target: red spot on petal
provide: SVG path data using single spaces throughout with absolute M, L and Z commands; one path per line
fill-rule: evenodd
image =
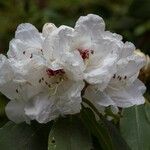
M 94 51 L 93 50 L 83 49 L 78 49 L 79 52 L 81 56 L 84 60 L 87 59 L 89 59 L 90 54 L 94 54 Z
M 55 70 L 53 70 L 49 68 L 49 69 L 46 70 L 47 73 L 49 77 L 52 76 L 60 75 L 65 73 L 63 69 Z

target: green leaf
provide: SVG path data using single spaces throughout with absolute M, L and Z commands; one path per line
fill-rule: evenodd
M 81 117 L 83 121 L 83 122 L 85 125 L 94 136 L 96 136 L 99 141 L 100 144 L 103 150 L 112 150 L 114 149 L 112 143 L 111 139 L 109 135 L 109 133 L 102 121 L 101 122 L 97 122 L 95 119 L 95 117 L 92 111 L 88 108 L 84 108 L 81 113 Z
M 92 148 L 91 139 L 89 134 L 87 130 L 82 125 L 80 120 L 76 118 L 67 118 L 65 119 L 61 119 L 56 122 L 53 127 L 49 135 L 48 148 L 48 150 L 91 150 Z
M 5 115 L 5 107 L 8 102 L 8 100 L 5 96 L 0 93 L 0 117 L 4 117 Z
M 32 127 L 24 123 L 18 124 L 16 124 L 12 122 L 8 122 L 6 125 L 1 128 L 0 129 L 0 149 L 5 150 L 46 150 L 47 145 L 44 143 L 47 143 L 47 141 L 43 142 L 42 139 L 42 137 L 39 137 L 38 134 L 37 135 L 39 129 L 33 130 Z
M 126 142 L 121 135 L 121 134 L 118 130 L 114 125 L 114 123 L 113 125 L 110 121 L 104 120 L 105 124 L 106 125 L 110 135 L 113 143 L 115 147 L 115 150 L 120 150 L 121 147 L 121 150 L 130 150 L 130 149 Z
M 148 101 L 145 105 L 145 111 L 147 119 L 149 122 L 150 124 L 150 103 Z
M 88 108 L 84 108 L 81 113 L 81 117 L 85 125 L 94 136 L 96 136 L 99 142 L 99 143 L 103 150 L 120 150 L 120 147 L 123 150 L 128 150 L 130 149 L 124 140 L 119 132 L 112 123 L 108 121 L 101 117 L 102 118 L 98 121 L 95 120 L 95 117 L 92 111 Z
M 147 103 L 146 105 L 135 106 L 123 110 L 123 117 L 120 122 L 120 128 L 123 136 L 126 140 L 128 144 L 131 148 L 133 150 L 150 150 L 150 144 L 149 140 L 150 136 L 150 123 L 148 119 L 150 115 L 150 111 L 148 109 L 146 112 L 145 107 L 147 110 L 148 106 L 150 108 Z

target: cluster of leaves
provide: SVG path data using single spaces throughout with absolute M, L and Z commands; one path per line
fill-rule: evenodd
M 68 116 L 49 123 L 44 125 L 37 124 L 36 122 L 32 122 L 30 126 L 24 123 L 15 125 L 13 122 L 8 122 L 4 110 L 7 100 L 4 96 L 0 95 L 0 149 L 7 150 L 49 150 L 99 150 L 118 150 L 122 149 L 127 150 L 131 149 L 134 150 L 150 150 L 150 145 L 149 141 L 150 133 L 150 105 L 148 101 L 144 105 L 131 107 L 120 111 L 121 113 L 121 117 L 118 121 L 117 116 L 111 116 L 115 118 L 111 121 L 107 121 L 106 118 L 97 113 L 100 117 L 99 121 L 96 120 L 95 116 L 91 110 L 85 107 L 80 114 L 73 116 Z M 149 55 L 149 46 L 150 20 L 149 22 L 150 14 L 150 1 L 148 0 L 94 0 L 95 1 L 87 0 L 65 0 L 56 1 L 54 0 L 8 0 L 6 1 L 2 0 L 0 3 L 0 52 L 6 53 L 10 41 L 14 35 L 17 25 L 23 22 L 29 22 L 35 25 L 40 30 L 45 22 L 53 22 L 57 25 L 64 24 L 73 26 L 78 17 L 90 13 L 94 13 L 103 17 L 106 22 L 107 29 L 123 35 L 126 40 L 132 41 L 135 45 Z
M 119 149 L 126 150 L 149 150 L 150 146 L 149 140 L 150 134 L 150 104 L 146 103 L 145 105 L 137 106 L 132 107 L 124 110 L 123 111 L 122 117 L 118 125 L 120 129 L 120 132 L 112 122 L 108 121 L 102 116 L 98 113 L 97 115 L 101 118 L 97 121 L 93 112 L 90 108 L 83 108 L 80 114 L 72 116 L 67 116 L 64 118 L 60 118 L 47 124 L 38 124 L 35 122 L 31 122 L 31 126 L 24 123 L 18 124 L 12 123 L 14 122 L 9 122 L 0 128 L 0 145 L 1 149 L 6 150 L 67 150 L 121 150 Z

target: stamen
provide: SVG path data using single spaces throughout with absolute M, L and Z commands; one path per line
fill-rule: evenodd
M 124 79 L 127 79 L 127 76 L 125 76 Z
M 23 51 L 24 56 L 25 55 L 25 51 Z
M 65 79 L 61 78 L 59 83 L 56 82 L 56 85 L 54 89 L 54 93 L 51 95 L 55 95 L 57 92 L 59 86 L 64 80 Z
M 19 93 L 18 89 L 16 89 L 16 93 Z

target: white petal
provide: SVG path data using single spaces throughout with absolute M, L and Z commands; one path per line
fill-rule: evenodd
M 58 95 L 60 95 L 57 100 L 60 100 L 57 103 L 58 108 L 59 106 L 59 110 L 61 113 L 61 115 L 66 114 L 72 114 L 79 113 L 81 108 L 81 100 L 82 102 L 81 95 L 81 90 L 82 90 L 84 86 L 84 82 L 82 81 L 80 81 L 76 82 L 67 80 L 62 84 L 63 85 L 59 87 L 58 91 Z
M 144 84 L 139 80 L 138 79 L 134 81 L 130 86 L 123 87 L 119 86 L 121 87 L 108 87 L 105 92 L 107 93 L 109 97 L 113 100 L 116 106 L 123 107 L 130 107 L 130 106 L 143 104 L 145 101 L 143 95 L 143 94 L 145 90 L 146 89 Z
M 42 77 L 45 77 L 46 73 L 46 69 L 40 61 L 40 59 L 38 59 L 38 62 L 35 60 L 34 59 L 26 61 L 27 60 L 21 61 L 16 61 L 12 59 L 9 59 L 8 64 L 4 65 L 3 68 L 0 68 L 4 71 L 0 72 L 0 79 L 1 77 L 0 84 L 0 91 L 10 99 L 21 100 L 26 101 L 41 91 L 45 89 L 45 86 L 43 85 L 39 82 Z
M 85 66 L 83 60 L 78 52 L 79 51 L 75 51 L 71 53 L 66 53 L 63 58 L 62 63 L 62 65 L 66 74 L 69 79 L 74 80 L 82 80 L 84 76 L 83 73 L 84 69 L 85 71 Z
M 31 24 L 27 23 L 23 23 L 25 24 L 20 24 L 17 28 L 15 35 L 16 40 L 17 39 L 20 39 L 22 41 L 30 43 L 28 44 L 30 45 L 34 45 L 34 46 L 38 45 L 38 47 L 41 46 L 42 39 L 40 34 L 36 28 Z
M 59 116 L 59 114 L 56 108 L 54 101 L 55 101 L 54 97 L 49 97 L 49 95 L 47 93 L 43 94 L 41 93 L 34 97 L 35 98 L 31 100 L 26 104 L 25 109 L 25 114 L 32 120 L 36 120 L 40 123 L 47 123 L 49 121 L 53 120 Z
M 29 118 L 25 115 L 24 108 L 24 103 L 19 102 L 11 100 L 6 106 L 5 108 L 6 114 L 8 118 L 16 123 L 20 123 L 26 121 L 28 123 L 30 122 Z
M 75 31 L 77 35 L 80 35 L 85 37 L 90 36 L 93 40 L 94 38 L 94 36 L 100 36 L 100 33 L 104 31 L 105 29 L 105 24 L 103 20 L 100 16 L 92 14 L 90 14 L 86 16 L 81 16 L 77 21 L 75 27 Z M 80 38 L 79 36 L 78 38 Z
M 60 59 L 66 50 L 67 52 L 69 48 L 70 38 L 70 37 L 72 33 L 73 29 L 69 27 L 65 26 L 61 26 L 53 32 L 52 33 L 51 35 L 47 37 L 43 45 L 44 50 L 43 51 L 45 58 L 49 61 L 47 62 L 51 62 L 57 59 Z
M 142 57 L 137 55 L 132 55 L 128 57 L 120 60 L 119 62 L 118 60 L 117 69 L 117 73 L 115 73 L 123 78 L 126 76 L 128 78 L 124 81 L 128 84 L 132 83 L 138 76 L 140 69 L 144 66 L 145 62 L 145 58 Z
M 122 50 L 121 58 L 125 58 L 132 55 L 135 49 L 135 47 L 133 43 L 129 42 L 125 42 Z
M 11 58 L 19 60 L 27 59 L 31 59 L 31 57 L 35 57 L 32 55 L 38 54 L 42 54 L 41 50 L 42 48 L 42 46 L 39 42 L 39 45 L 36 45 L 36 43 L 31 43 L 31 40 L 30 43 L 28 42 L 21 41 L 20 39 L 14 39 L 10 41 L 9 46 L 9 51 L 7 53 L 8 58 Z
M 88 83 L 93 84 L 99 84 L 99 89 L 101 86 L 102 91 L 105 88 L 112 77 L 114 73 L 115 71 L 116 73 L 116 65 L 117 57 L 116 55 L 112 55 L 112 58 L 111 55 L 108 55 L 101 63 L 96 65 L 92 67 L 87 68 L 87 69 L 85 73 L 85 79 Z
M 46 38 L 44 45 L 44 55 L 47 60 L 48 64 L 49 62 L 48 66 L 53 68 L 52 64 L 58 67 L 62 66 L 67 75 L 68 78 L 70 79 L 79 80 L 83 77 L 84 63 L 78 51 L 72 51 L 71 47 L 72 45 L 72 37 L 73 29 L 69 27 L 65 26 L 60 26 L 59 28 L 54 31 L 53 31 L 51 35 Z
M 46 68 L 47 69 L 40 58 L 37 58 L 38 60 L 33 59 L 29 61 L 21 61 L 20 63 L 18 62 L 13 65 L 13 69 L 15 74 L 15 76 L 13 80 L 13 82 L 18 82 L 19 85 L 17 89 L 18 89 L 19 93 L 20 94 L 27 100 L 29 99 L 41 91 L 45 89 L 46 89 L 46 85 L 41 83 L 41 79 L 44 78 L 45 78 L 46 75 L 48 79 L 48 76 L 46 72 Z
M 12 70 L 9 63 L 8 59 L 3 55 L 1 53 L 0 58 L 0 85 L 2 85 L 8 81 L 12 78 Z
M 1 69 L 0 74 L 0 92 L 4 94 L 4 95 L 10 99 L 14 99 L 17 97 L 16 88 L 17 90 L 17 85 L 14 83 L 12 81 L 14 77 L 14 73 L 11 67 L 11 64 L 10 64 L 8 59 L 3 55 L 0 55 L 0 71 Z
M 42 93 L 35 96 L 33 100 L 29 101 L 25 108 L 26 115 L 30 117 L 32 120 L 35 119 L 39 122 L 41 123 L 45 123 L 49 121 L 53 120 L 59 116 L 59 115 L 74 114 L 79 112 L 81 108 L 81 91 L 84 85 L 83 82 L 72 82 L 64 81 L 64 83 L 63 83 L 58 87 L 57 92 L 55 95 L 51 95 L 48 93 Z
M 115 33 L 109 32 L 111 31 L 107 31 L 103 33 L 103 37 L 108 39 L 108 38 L 113 40 L 120 41 L 124 38 L 120 35 Z
M 114 103 L 111 98 L 107 95 L 106 94 L 105 92 L 102 92 L 97 89 L 96 86 L 88 86 L 85 92 L 85 93 L 84 97 L 90 101 L 94 104 L 96 108 L 101 110 L 102 105 L 103 106 L 107 106 L 106 107 L 110 105 L 114 105 Z
M 44 39 L 43 38 L 36 28 L 32 25 L 28 23 L 23 24 L 19 25 L 16 32 L 15 37 L 14 39 L 10 41 L 9 48 L 9 50 L 7 54 L 9 58 L 12 58 L 20 60 L 25 59 L 30 59 L 34 53 L 37 54 L 42 54 L 41 49 L 42 51 L 42 44 Z

